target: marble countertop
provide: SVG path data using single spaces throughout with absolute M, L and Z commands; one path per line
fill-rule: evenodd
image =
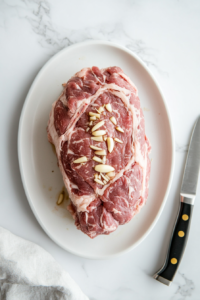
M 175 300 L 200 299 L 199 255 L 200 251 L 200 220 L 198 216 L 200 209 L 200 185 L 197 194 L 189 241 L 180 268 L 171 286 L 167 287 L 159 283 L 152 278 L 153 273 L 159 269 L 163 263 L 178 207 L 180 183 L 187 151 L 188 144 L 193 124 L 200 113 L 200 54 L 200 1 L 190 0 L 141 1 L 137 0 L 104 0 L 100 1 L 84 0 L 55 0 L 0 0 L 0 77 L 1 87 L 0 91 L 1 107 L 1 175 L 0 225 L 20 236 L 39 244 L 50 253 L 69 273 L 80 286 L 83 291 L 93 300 L 144 299 L 157 300 Z M 23 188 L 19 171 L 17 152 L 17 138 L 19 118 L 26 95 L 35 76 L 46 61 L 61 49 L 75 43 L 92 39 L 98 39 L 114 41 L 122 44 L 139 55 L 156 77 L 166 97 L 171 114 L 176 142 L 176 159 L 174 177 L 170 193 L 164 210 L 157 224 L 147 238 L 134 250 L 117 258 L 102 261 L 84 259 L 68 253 L 55 244 L 43 231 L 36 220 L 28 204 Z

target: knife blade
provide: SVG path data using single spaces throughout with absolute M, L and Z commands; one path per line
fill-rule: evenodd
M 190 198 L 194 198 L 195 195 L 196 197 L 196 192 L 199 174 L 200 162 L 200 117 L 199 117 L 194 127 L 192 134 L 187 157 L 184 171 L 183 176 L 181 188 L 181 195 Z
M 166 259 L 163 266 L 155 273 L 154 278 L 158 281 L 164 284 L 169 286 L 171 284 L 180 264 L 187 242 L 191 221 L 194 204 L 198 182 L 199 175 L 200 169 L 200 115 L 195 124 L 191 137 L 187 156 L 185 166 L 180 193 L 180 204 L 178 213 L 172 234 L 168 251 Z

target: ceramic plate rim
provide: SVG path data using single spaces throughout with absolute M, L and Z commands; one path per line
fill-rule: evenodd
M 47 235 L 58 245 L 65 250 L 71 253 L 80 257 L 91 259 L 105 259 L 121 255 L 130 251 L 139 245 L 148 235 L 152 230 L 160 217 L 166 203 L 169 193 L 172 181 L 174 171 L 175 161 L 175 146 L 174 135 L 171 118 L 166 100 L 162 91 L 157 81 L 154 76 L 145 64 L 136 54 L 125 47 L 119 44 L 113 42 L 100 40 L 93 40 L 91 41 L 86 41 L 79 43 L 77 43 L 63 49 L 50 58 L 42 67 L 34 79 L 29 90 L 24 102 L 20 117 L 19 123 L 18 134 L 18 156 L 20 172 L 25 193 L 30 206 L 38 222 Z M 73 49 L 81 47 L 87 45 L 105 45 L 117 48 L 127 53 L 133 57 L 145 70 L 153 81 L 161 96 L 166 112 L 169 123 L 170 132 L 171 138 L 171 144 L 172 148 L 171 151 L 172 155 L 171 164 L 171 168 L 167 188 L 159 210 L 156 216 L 151 224 L 144 234 L 134 243 L 130 246 L 125 249 L 118 252 L 114 254 L 105 255 L 101 256 L 97 255 L 91 256 L 84 255 L 72 250 L 65 247 L 52 235 L 43 223 L 42 219 L 38 216 L 37 212 L 34 207 L 31 200 L 25 178 L 22 163 L 23 159 L 21 156 L 21 151 L 20 151 L 22 135 L 22 125 L 27 106 L 29 102 L 29 97 L 34 89 L 42 74 L 45 70 L 51 63 L 55 59 L 64 52 L 68 52 Z

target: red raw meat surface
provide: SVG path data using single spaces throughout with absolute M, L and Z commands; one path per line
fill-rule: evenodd
M 150 166 L 149 153 L 151 148 L 148 140 L 145 134 L 145 125 L 144 118 L 136 88 L 130 80 L 119 67 L 112 67 L 100 70 L 98 67 L 85 68 L 73 76 L 64 86 L 63 92 L 57 101 L 53 104 L 47 129 L 49 141 L 55 145 L 58 162 L 71 202 L 69 209 L 75 220 L 75 225 L 92 239 L 101 234 L 108 234 L 117 229 L 118 225 L 122 225 L 130 221 L 145 203 L 148 195 L 148 185 L 150 173 Z M 107 185 L 102 185 L 94 181 L 95 167 L 99 163 L 91 159 L 95 156 L 94 150 L 90 148 L 91 144 L 107 151 L 106 164 L 112 166 L 115 170 L 115 176 Z M 120 139 L 123 143 L 115 142 L 114 150 L 109 154 L 106 141 L 98 142 L 91 139 L 92 134 L 91 129 L 95 124 L 104 119 L 104 125 L 97 130 L 106 130 L 106 136 Z M 112 112 L 105 110 L 101 114 L 100 119 L 95 120 L 88 131 L 89 121 L 89 112 L 97 113 L 98 108 L 110 103 L 112 108 Z M 83 156 L 87 156 L 87 162 L 79 164 L 73 163 L 73 161 Z M 116 131 L 116 126 L 109 120 L 113 115 L 117 122 L 117 126 L 120 126 L 124 132 Z

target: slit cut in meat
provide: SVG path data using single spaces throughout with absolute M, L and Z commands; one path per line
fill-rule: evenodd
M 71 202 L 68 208 L 74 218 L 76 227 L 92 238 L 102 234 L 109 234 L 116 230 L 118 226 L 129 222 L 133 217 L 140 210 L 147 200 L 150 171 L 150 163 L 149 154 L 151 147 L 145 133 L 145 125 L 144 116 L 140 104 L 137 88 L 119 67 L 111 67 L 101 70 L 97 67 L 83 69 L 72 77 L 64 86 L 64 90 L 58 100 L 53 103 L 47 128 L 49 142 L 54 144 L 60 170 L 62 174 L 64 183 L 69 194 Z M 96 172 L 94 167 L 102 162 L 103 156 L 90 147 L 93 146 L 105 150 L 104 164 L 114 167 L 114 177 L 105 180 L 106 173 L 95 181 Z M 104 121 L 98 130 L 106 136 L 115 139 L 113 151 L 109 152 L 106 139 L 93 140 L 91 128 L 101 121 Z M 84 156 L 84 163 L 77 163 L 73 161 Z M 111 121 L 111 117 L 115 117 L 116 125 Z M 94 155 L 100 159 L 93 160 Z M 94 115 L 91 121 L 91 111 Z M 105 105 L 110 104 L 111 109 Z

